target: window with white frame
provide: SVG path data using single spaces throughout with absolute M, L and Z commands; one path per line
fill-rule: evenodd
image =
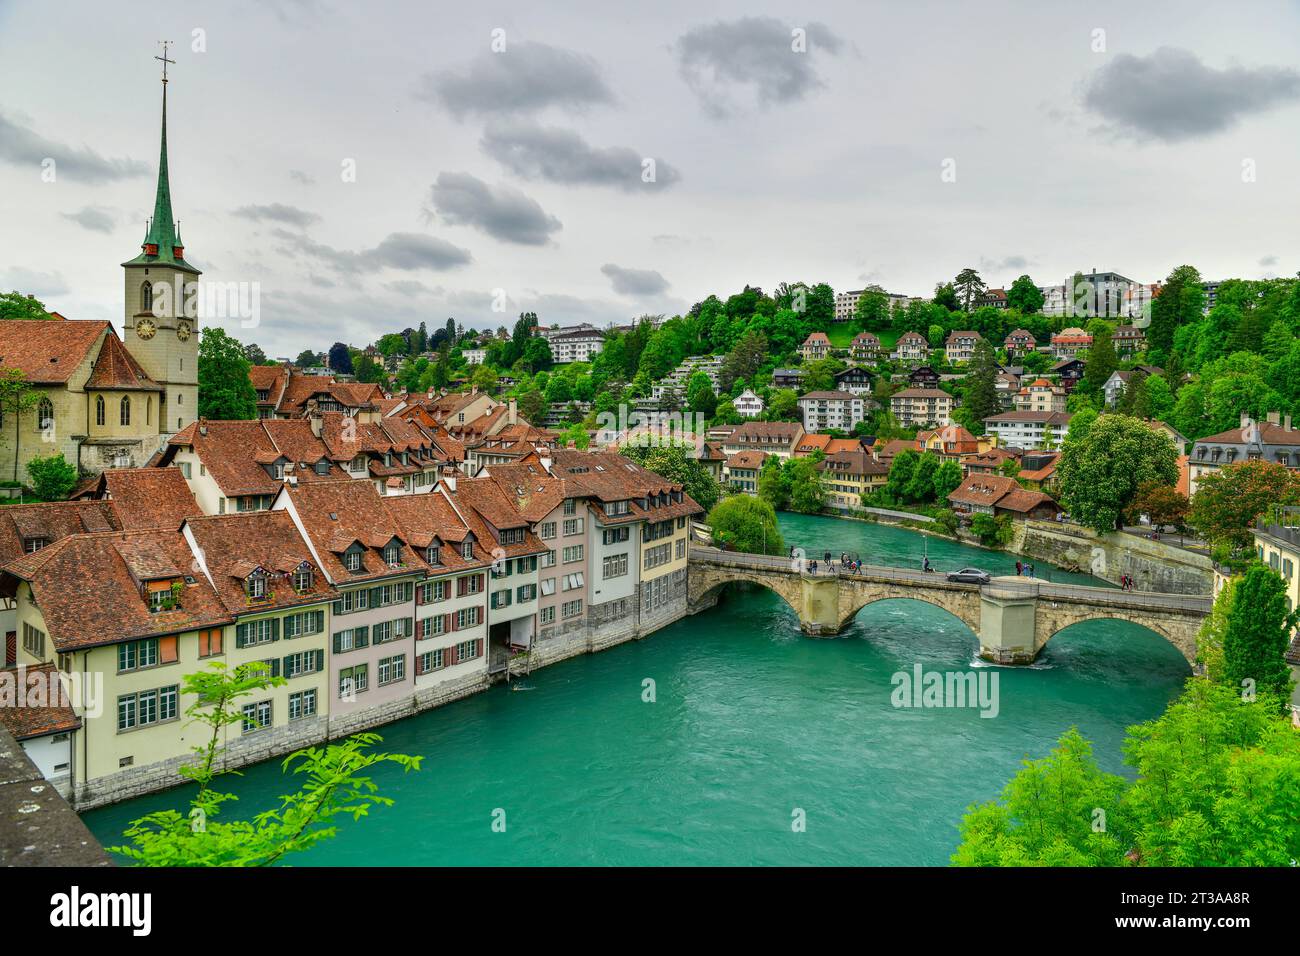
M 608 579 L 627 575 L 629 570 L 629 555 L 625 553 L 613 555 L 608 555 L 604 557 L 602 565 L 602 579 Z
M 288 714 L 290 722 L 317 715 L 317 692 L 314 688 L 290 694 L 288 700 Z
M 270 727 L 272 723 L 272 702 L 268 700 L 244 705 L 242 709 L 243 722 L 242 727 L 243 733 L 255 732 Z

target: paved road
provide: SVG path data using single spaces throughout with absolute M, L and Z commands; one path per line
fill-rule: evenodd
M 834 575 L 850 579 L 881 581 L 957 590 L 983 590 L 1004 595 L 1036 596 L 1061 602 L 1102 604 L 1115 607 L 1180 610 L 1208 614 L 1212 603 L 1212 598 L 1204 597 L 1055 583 L 1014 576 L 996 577 L 987 585 L 982 586 L 948 581 L 943 573 L 864 564 L 859 572 L 850 573 L 834 562 L 830 567 L 819 559 L 817 576 Z M 747 554 L 691 544 L 690 561 L 737 565 L 790 574 L 796 573 L 792 559 L 782 556 Z

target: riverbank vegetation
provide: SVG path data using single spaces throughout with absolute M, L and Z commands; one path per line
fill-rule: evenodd
M 721 501 L 707 514 L 707 523 L 711 529 L 714 543 L 723 548 L 747 553 L 779 555 L 787 552 L 777 521 L 775 511 L 767 501 L 748 495 L 734 495 Z
M 1189 678 L 1185 689 L 1160 718 L 1128 728 L 1124 761 L 1138 771 L 1135 781 L 1099 769 L 1090 743 L 1073 727 L 1046 758 L 1027 760 L 997 800 L 969 807 L 960 825 L 961 842 L 951 860 L 957 866 L 1290 866 L 1300 855 L 1300 820 L 1293 811 L 1300 794 L 1300 736 L 1292 725 L 1288 702 L 1294 685 L 1283 655 L 1298 615 L 1288 609 L 1283 581 L 1259 563 L 1223 592 L 1197 638 L 1206 675 Z
M 232 670 L 213 662 L 206 671 L 184 676 L 182 694 L 195 697 L 186 714 L 188 720 L 210 728 L 208 742 L 195 748 L 198 763 L 181 767 L 181 775 L 198 785 L 187 812 L 159 810 L 132 822 L 124 835 L 130 843 L 108 848 L 140 865 L 162 867 L 227 866 L 269 866 L 334 836 L 338 828 L 331 822 L 338 816 L 365 817 L 372 807 L 393 805 L 392 799 L 381 794 L 367 771 L 380 763 L 394 763 L 409 771 L 419 769 L 422 757 L 374 752 L 370 749 L 383 739 L 374 733 L 357 734 L 343 741 L 297 751 L 284 758 L 283 769 L 301 777 L 298 791 L 281 797 L 280 803 L 240 820 L 217 820 L 224 807 L 238 797 L 213 788 L 222 771 L 216 769 L 224 747 L 219 743 L 227 727 L 246 721 L 239 702 L 254 692 L 287 683 L 283 677 L 271 677 L 264 666 L 243 665 Z

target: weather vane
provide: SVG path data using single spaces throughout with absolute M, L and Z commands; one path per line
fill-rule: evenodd
M 155 59 L 160 60 L 163 65 L 162 81 L 165 85 L 168 81 L 167 76 L 167 68 L 168 64 L 173 64 L 177 61 L 168 58 L 168 48 L 175 41 L 165 40 L 160 40 L 159 43 L 162 46 L 163 52 L 161 56 L 155 56 Z

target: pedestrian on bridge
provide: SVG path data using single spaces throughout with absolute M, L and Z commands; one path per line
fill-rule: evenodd
M 1021 576 L 1023 571 L 1023 566 L 1021 561 L 1017 559 L 1016 564 L 1016 570 L 1017 576 Z

